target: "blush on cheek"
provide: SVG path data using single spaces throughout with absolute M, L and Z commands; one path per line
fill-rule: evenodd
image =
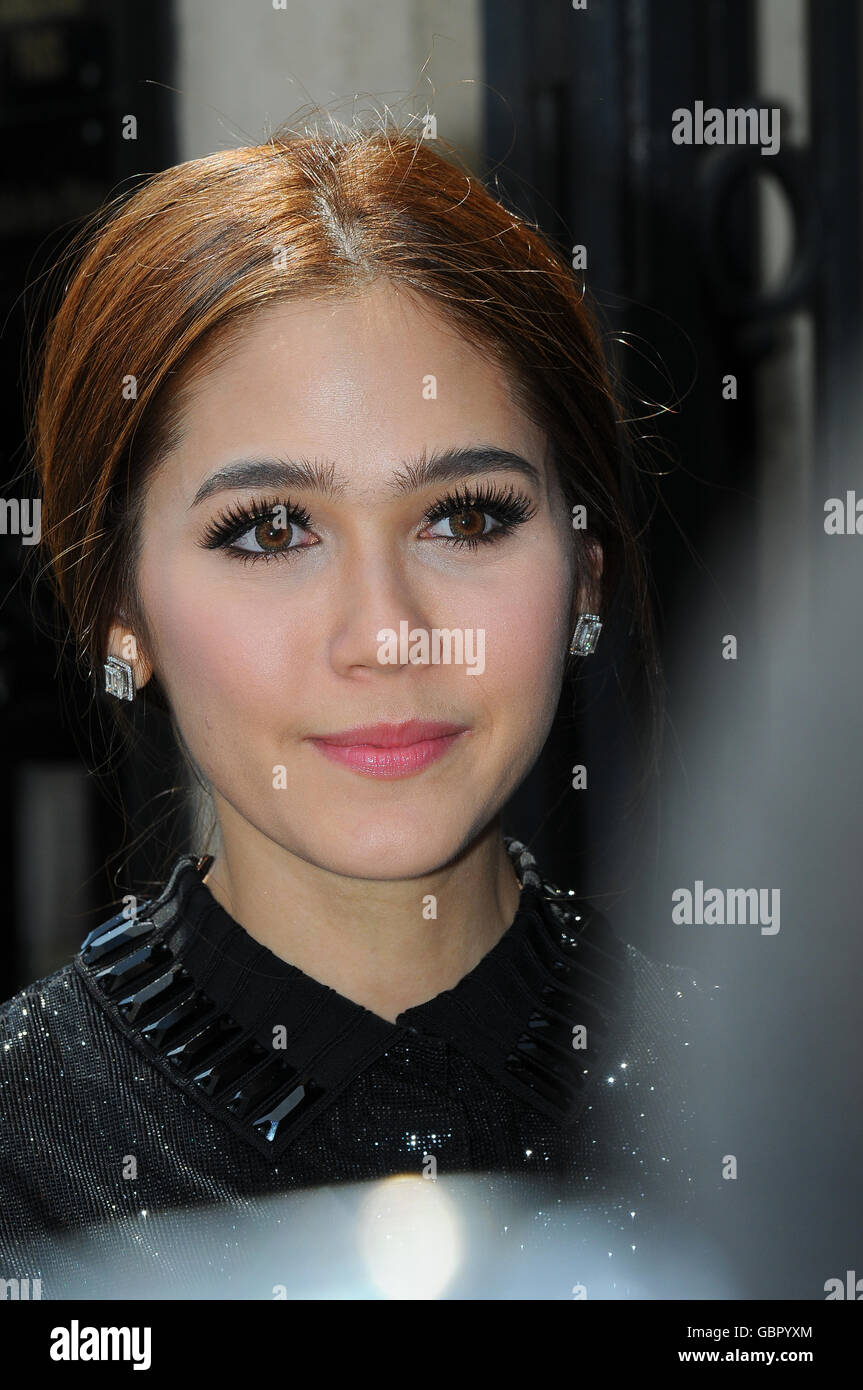
M 276 749 L 283 750 L 308 701 L 308 666 L 294 659 L 296 651 L 308 650 L 308 632 L 303 642 L 260 605 L 256 613 L 216 604 L 206 610 L 200 607 L 172 615 L 169 631 L 164 636 L 163 660 L 170 675 L 169 698 L 191 754 L 210 783 L 232 799 L 246 782 L 251 807 L 258 795 L 269 789 Z
M 215 701 L 239 710 L 253 706 L 255 692 L 269 689 L 286 679 L 291 640 L 282 615 L 281 620 L 260 603 L 233 603 L 197 576 L 194 581 L 171 585 L 171 601 L 158 602 L 168 594 L 155 596 L 149 611 L 157 639 L 160 662 L 178 696 L 185 691 L 189 699 L 203 690 Z
M 534 583 L 525 583 L 514 591 L 515 597 L 506 610 L 505 620 L 509 641 L 509 655 L 517 667 L 528 664 L 541 671 L 549 663 L 553 665 L 567 638 L 568 613 L 566 596 L 559 585 L 539 587 Z
M 506 656 L 505 660 L 506 700 L 516 712 L 526 750 L 531 746 L 533 750 L 527 761 L 531 765 L 549 732 L 558 705 L 565 667 L 568 623 L 567 600 L 559 585 L 546 585 L 539 591 L 526 583 L 518 592 L 519 600 L 509 608 Z

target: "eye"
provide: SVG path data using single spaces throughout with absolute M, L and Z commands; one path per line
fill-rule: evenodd
M 288 549 L 300 548 L 295 543 L 298 536 L 304 528 L 298 523 L 287 518 L 284 507 L 276 507 L 273 516 L 259 521 L 232 541 L 234 548 L 256 554 L 271 553 L 279 553 Z
M 478 508 L 470 508 L 449 515 L 433 524 L 438 527 L 450 527 L 449 533 L 438 531 L 438 535 L 446 539 L 455 539 L 465 541 L 475 540 L 495 529 L 494 519 L 490 513 L 482 511 Z
M 320 540 L 312 534 L 305 542 L 299 540 L 301 533 L 310 529 L 311 519 L 306 509 L 295 505 L 252 500 L 248 503 L 235 505 L 212 522 L 201 542 L 205 548 L 225 550 L 227 554 L 245 562 L 275 559 L 318 544 Z
M 465 490 L 446 495 L 432 507 L 423 522 L 424 529 L 431 531 L 430 538 L 455 546 L 472 548 L 497 542 L 511 533 L 535 514 L 536 509 L 530 498 L 509 488 L 506 492 L 496 487 L 484 487 L 475 491 Z M 431 529 L 436 527 L 448 528 L 435 534 Z

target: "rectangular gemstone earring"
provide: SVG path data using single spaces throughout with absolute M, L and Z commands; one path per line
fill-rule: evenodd
M 132 668 L 130 664 L 120 658 L 109 656 L 104 664 L 106 692 L 120 699 L 133 700 L 135 696 L 135 688 Z
M 579 614 L 574 634 L 569 649 L 571 655 L 589 655 L 595 650 L 602 624 L 598 615 L 587 613 Z

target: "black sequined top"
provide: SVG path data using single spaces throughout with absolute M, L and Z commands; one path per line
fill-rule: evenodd
M 157 1278 L 160 1297 L 273 1296 L 261 1238 L 283 1223 L 286 1199 L 314 1192 L 320 1208 L 305 1206 L 308 1239 L 272 1277 L 288 1287 L 303 1261 L 311 1282 L 326 1291 L 326 1269 L 312 1270 L 315 1242 L 333 1219 L 333 1193 L 395 1175 L 450 1182 L 454 1191 L 478 1192 L 488 1219 L 471 1252 L 489 1277 L 505 1265 L 506 1236 L 517 1231 L 519 1252 L 535 1251 L 550 1223 L 566 1233 L 569 1251 L 596 1232 L 609 1273 L 584 1253 L 581 1265 L 561 1276 L 564 1298 L 591 1266 L 593 1282 L 637 1295 L 648 1258 L 636 1258 L 650 1231 L 697 1218 L 695 1195 L 719 1181 L 719 1152 L 696 1120 L 697 1036 L 711 995 L 682 968 L 656 964 L 615 936 L 605 918 L 586 903 L 549 885 L 520 841 L 505 840 L 522 887 L 517 915 L 501 939 L 457 986 L 387 1022 L 275 956 L 228 916 L 201 879 L 212 861 L 181 857 L 162 893 L 130 918 L 121 913 L 90 934 L 72 962 L 18 994 L 0 1009 L 0 1277 L 40 1279 L 42 1297 L 131 1297 Z

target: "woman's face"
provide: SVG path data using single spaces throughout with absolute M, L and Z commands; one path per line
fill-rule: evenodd
M 357 298 L 278 305 L 262 311 L 227 361 L 200 374 L 190 396 L 184 439 L 153 479 L 143 506 L 139 592 L 155 647 L 146 654 L 161 679 L 188 749 L 212 788 L 224 837 L 258 835 L 321 868 L 355 878 L 394 879 L 421 876 L 450 861 L 487 826 L 536 761 L 555 713 L 573 621 L 573 531 L 546 455 L 546 436 L 514 406 L 500 370 L 487 355 L 468 346 L 426 305 L 380 280 Z M 353 748 L 318 741 L 362 725 L 441 722 L 460 731 L 442 739 L 407 731 L 415 749 L 382 751 L 380 734 L 353 736 Z M 518 456 L 526 466 L 519 473 L 476 453 L 454 462 L 452 452 L 483 449 Z M 441 470 L 423 481 L 423 460 Z

